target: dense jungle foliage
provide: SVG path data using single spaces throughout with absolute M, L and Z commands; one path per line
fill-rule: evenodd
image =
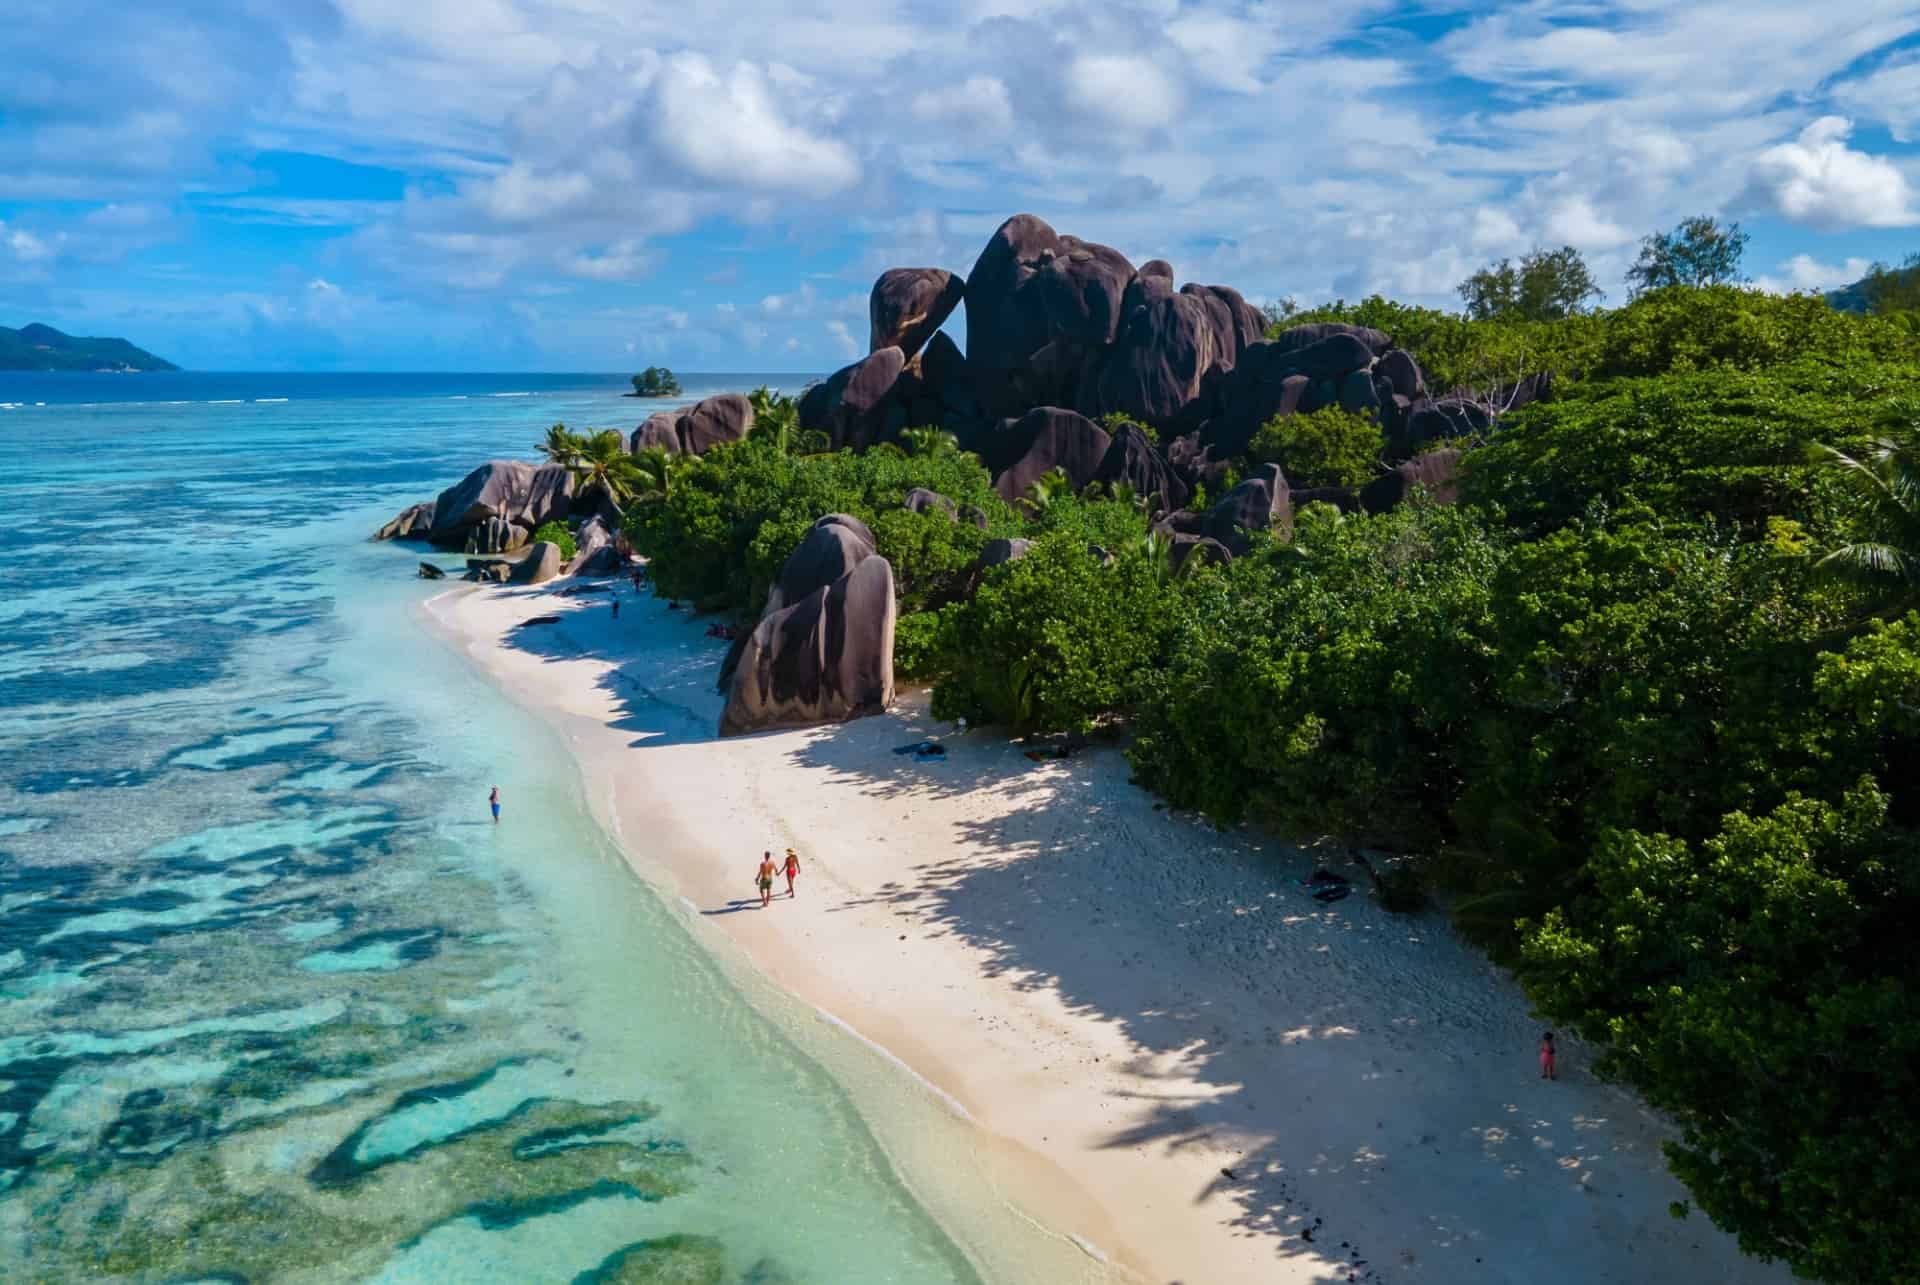
M 1480 320 L 1373 299 L 1289 316 L 1378 327 L 1417 356 L 1433 389 L 1489 390 L 1551 370 L 1553 395 L 1500 418 L 1466 457 L 1462 501 L 1346 515 L 1319 503 L 1229 565 L 1173 569 L 1134 496 L 1045 494 L 1017 511 L 1000 501 L 979 461 L 921 433 L 914 450 L 807 456 L 756 438 L 686 463 L 628 519 L 661 592 L 750 618 L 805 526 L 825 511 L 850 511 L 871 523 L 901 589 L 898 669 L 933 685 L 934 712 L 1029 732 L 1121 735 L 1141 784 L 1213 821 L 1408 853 L 1461 928 L 1514 971 L 1541 1013 L 1603 1047 L 1602 1072 L 1634 1087 L 1681 1128 L 1669 1158 L 1698 1208 L 1756 1253 L 1831 1282 L 1920 1281 L 1920 1224 L 1911 1199 L 1920 1157 L 1920 859 L 1920 527 L 1920 349 L 1901 318 L 1838 314 L 1821 301 L 1711 285 L 1652 289 L 1622 308 L 1540 321 Z M 1377 439 L 1332 421 L 1269 426 L 1254 449 L 1347 480 L 1378 454 Z M 971 564 L 989 538 L 1032 538 L 1029 553 L 975 578 Z M 916 485 L 949 495 L 971 520 L 904 512 L 900 500 Z

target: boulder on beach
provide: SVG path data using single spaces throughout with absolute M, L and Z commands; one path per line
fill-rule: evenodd
M 636 453 L 649 447 L 658 447 L 672 454 L 701 455 L 718 445 L 744 439 L 755 421 L 751 401 L 743 394 L 729 393 L 706 398 L 680 409 L 656 412 L 634 430 L 629 442 L 630 452 Z
M 494 516 L 530 531 L 549 520 L 564 518 L 569 512 L 577 484 L 571 471 L 558 464 L 535 465 L 517 460 L 495 460 L 482 465 L 438 496 L 428 537 L 435 544 L 450 547 L 464 547 L 469 530 Z
M 425 539 L 432 527 L 435 504 L 431 500 L 410 506 L 381 527 L 374 535 L 374 540 Z
M 877 554 L 877 541 L 867 524 L 852 515 L 835 513 L 818 518 L 788 556 L 769 592 L 761 613 L 763 619 L 846 576 L 864 560 Z M 736 636 L 722 663 L 715 686 L 723 693 L 729 690 L 735 670 L 752 635 L 744 632 Z
M 775 728 L 812 725 L 883 712 L 892 702 L 894 691 L 892 656 L 897 611 L 891 566 L 884 557 L 868 556 L 841 578 L 764 617 L 747 638 L 730 679 L 719 728 L 720 735 L 728 736 Z
M 966 283 L 947 270 L 932 268 L 895 268 L 882 273 L 873 286 L 869 297 L 870 353 L 889 347 L 897 347 L 910 362 L 960 303 Z
M 557 577 L 561 572 L 563 561 L 558 545 L 548 541 L 540 541 L 533 545 L 525 557 L 513 566 L 508 583 L 519 585 L 539 584 Z
M 495 515 L 487 518 L 470 529 L 463 550 L 469 554 L 495 554 L 509 552 L 519 547 L 527 541 L 527 531 L 502 517 Z
M 418 574 L 419 578 L 430 580 L 437 580 L 444 579 L 446 574 L 444 570 L 438 566 L 429 562 L 421 561 L 418 567 Z
M 823 384 L 813 387 L 801 398 L 798 409 L 801 430 L 825 432 L 834 450 L 850 447 L 860 451 L 892 437 L 906 422 L 905 406 L 893 394 L 906 368 L 906 358 L 900 347 L 883 347 L 835 373 Z

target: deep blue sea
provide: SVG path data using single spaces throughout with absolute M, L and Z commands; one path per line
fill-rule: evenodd
M 550 423 L 628 429 L 661 404 L 624 398 L 614 376 L 180 374 L 0 376 L 0 1028 L 0 1281 L 449 1281 L 950 1282 L 976 1279 L 974 1264 L 908 1192 L 845 1084 L 706 953 L 593 826 L 565 749 L 422 630 L 412 608 L 440 587 L 411 578 L 417 552 L 367 541 L 377 524 L 491 456 L 526 456 Z M 693 396 L 796 376 L 682 377 Z M 497 782 L 508 805 L 498 828 L 486 818 L 485 794 Z

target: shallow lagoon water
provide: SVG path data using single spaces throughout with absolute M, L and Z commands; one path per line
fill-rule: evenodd
M 236 404 L 172 383 L 184 405 L 51 405 L 0 412 L 0 482 L 12 519 L 0 541 L 0 1279 L 970 1282 L 976 1268 L 912 1197 L 836 1079 L 743 996 L 591 823 L 564 748 L 420 630 L 412 609 L 438 587 L 409 578 L 418 551 L 367 544 L 370 527 L 491 455 L 524 455 L 552 421 L 629 427 L 651 406 L 617 398 L 618 381 L 527 381 L 532 398 L 459 397 L 443 380 L 428 396 L 315 396 Z M 506 798 L 503 824 L 487 821 L 484 795 L 496 783 Z

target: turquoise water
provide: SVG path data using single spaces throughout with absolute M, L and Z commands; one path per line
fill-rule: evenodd
M 230 400 L 231 377 L 171 377 L 166 398 L 141 398 L 139 378 L 106 376 L 114 396 L 46 396 L 48 383 L 0 378 L 0 476 L 0 878 L 0 1280 L 947 1282 L 975 1280 L 975 1268 L 910 1195 L 839 1083 L 731 983 L 591 824 L 564 749 L 419 628 L 412 607 L 439 588 L 410 578 L 415 552 L 365 541 L 376 523 L 492 455 L 524 455 L 550 422 L 629 428 L 656 405 L 620 398 L 617 379 L 518 377 L 519 389 L 456 376 L 343 392 L 342 377 L 271 376 L 284 401 Z M 497 782 L 506 798 L 505 823 L 486 821 L 485 794 Z

